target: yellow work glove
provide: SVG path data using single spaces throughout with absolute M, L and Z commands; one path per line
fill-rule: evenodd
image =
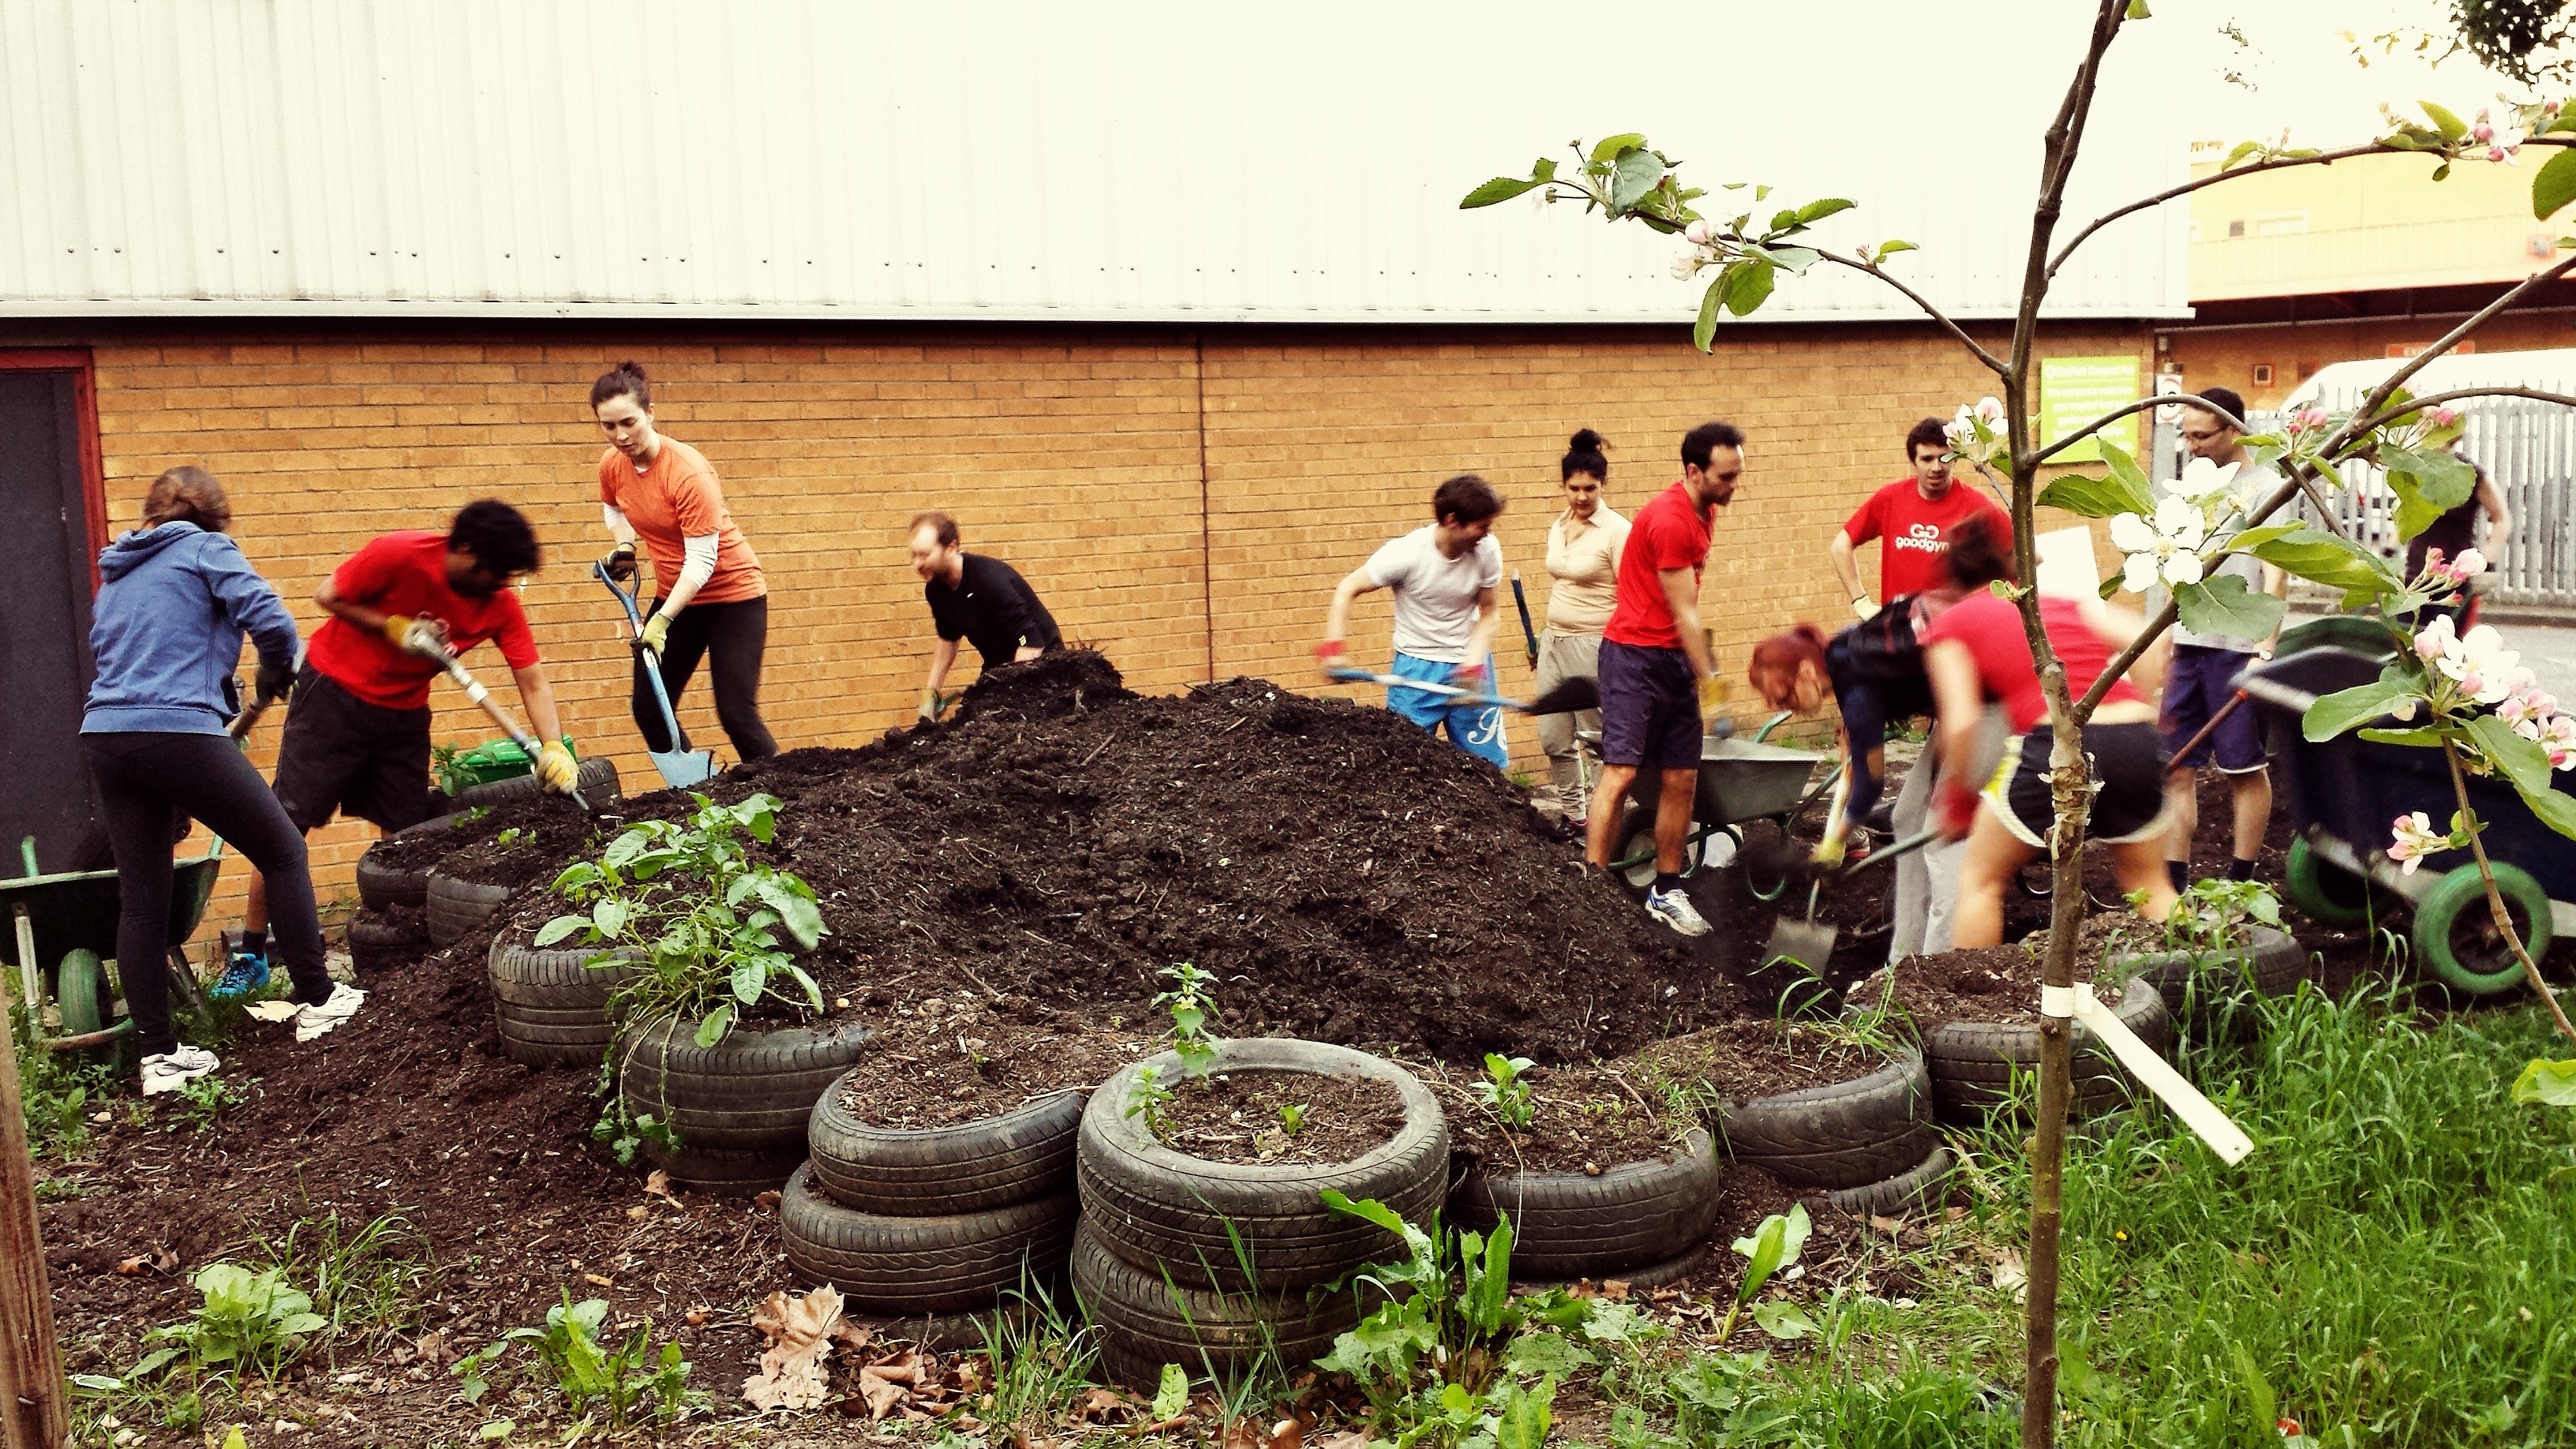
M 917 720 L 925 722 L 936 720 L 940 714 L 943 701 L 935 689 L 925 688 L 921 693 L 917 714 Z
M 577 765 L 569 748 L 560 741 L 551 741 L 542 746 L 535 765 L 535 773 L 546 790 L 559 794 L 571 795 L 577 783 Z
M 639 637 L 641 646 L 658 657 L 663 652 L 671 626 L 671 619 L 668 614 L 656 613 L 646 621 Z
M 446 643 L 446 628 L 439 620 L 400 615 L 387 615 L 384 627 L 384 636 L 398 648 L 416 656 L 442 663 L 451 656 Z
M 408 635 L 417 621 L 412 615 L 387 614 L 381 629 L 384 637 L 397 648 L 409 649 Z
M 1880 611 L 1882 606 L 1865 594 L 1854 597 L 1851 602 L 1856 619 L 1862 622 L 1866 622 L 1875 617 Z
M 1720 676 L 1713 674 L 1698 680 L 1698 700 L 1701 713 L 1705 715 L 1714 711 L 1725 702 L 1727 694 L 1726 688 Z

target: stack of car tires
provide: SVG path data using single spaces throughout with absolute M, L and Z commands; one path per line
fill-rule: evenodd
M 1909 1049 L 1896 1052 L 1879 1068 L 1847 1081 L 1727 1102 L 1710 1113 L 1710 1125 L 1721 1134 L 1734 1161 L 1763 1170 L 1787 1188 L 1855 1215 L 1897 1215 L 1930 1203 L 1954 1163 L 1936 1133 L 1931 1077 L 1922 1054 Z
M 1085 1094 L 1077 1089 L 1046 1095 L 999 1115 L 946 1127 L 906 1130 L 870 1126 L 844 1100 L 865 1087 L 856 1071 L 833 1084 L 812 1107 L 805 1137 L 810 1159 L 788 1181 L 781 1205 L 781 1227 L 791 1268 L 810 1281 L 832 1283 L 857 1312 L 911 1321 L 941 1338 L 972 1337 L 972 1326 L 956 1319 L 1054 1291 L 1061 1281 L 1078 1213 L 1072 1163 Z
M 785 1186 L 807 1154 L 808 1123 L 818 1103 L 857 1059 L 872 1033 L 856 1021 L 773 1029 L 737 1024 L 711 1048 L 698 1045 L 696 1020 L 666 1016 L 632 1024 L 619 1033 L 617 1085 L 622 1109 L 631 1122 L 648 1118 L 666 1128 L 674 1146 L 647 1135 L 646 1156 L 678 1185 L 715 1190 L 752 1192 Z
M 627 976 L 638 953 L 625 949 L 595 967 L 590 962 L 601 953 L 595 948 L 537 948 L 507 932 L 495 937 L 486 960 L 503 1055 L 527 1065 L 596 1068 L 604 1060 L 613 1034 L 608 1008 L 611 993 Z
M 1456 1226 L 1490 1233 L 1506 1215 L 1512 1223 L 1511 1276 L 1516 1283 L 1555 1283 L 1616 1279 L 1643 1286 L 1679 1279 L 1700 1261 L 1719 1208 L 1720 1153 L 1707 1129 L 1694 1127 L 1664 1157 L 1605 1166 L 1599 1173 L 1541 1171 L 1488 1162 L 1463 1177 L 1448 1200 L 1448 1219 Z
M 1380 1079 L 1395 1088 L 1402 1102 L 1401 1125 L 1391 1138 L 1350 1161 L 1330 1164 L 1216 1163 L 1167 1148 L 1129 1106 L 1148 1067 L 1164 1080 L 1180 1080 L 1184 1065 L 1172 1052 L 1126 1067 L 1094 1092 L 1081 1121 L 1076 1162 L 1083 1215 L 1070 1258 L 1075 1290 L 1103 1335 L 1104 1364 L 1112 1378 L 1150 1390 L 1165 1363 L 1178 1363 L 1194 1376 L 1239 1374 L 1271 1356 L 1289 1373 L 1326 1352 L 1358 1319 L 1355 1288 L 1332 1286 L 1373 1262 L 1400 1261 L 1406 1251 L 1395 1234 L 1326 1208 L 1321 1194 L 1334 1189 L 1354 1201 L 1375 1200 L 1409 1221 L 1426 1225 L 1443 1200 L 1448 1166 L 1448 1129 L 1435 1097 L 1418 1079 L 1394 1064 L 1345 1047 L 1287 1039 L 1246 1039 L 1217 1043 L 1210 1072 L 1295 1072 Z

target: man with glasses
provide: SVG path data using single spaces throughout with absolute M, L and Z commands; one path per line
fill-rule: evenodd
M 483 498 L 461 509 L 446 532 L 407 529 L 376 538 L 339 566 L 314 597 L 329 617 L 312 636 L 291 696 L 272 788 L 296 829 L 307 834 L 342 812 L 394 833 L 426 819 L 429 810 L 430 692 L 447 659 L 492 639 L 513 673 L 529 726 L 543 745 L 533 772 L 549 792 L 570 793 L 578 776 L 534 641 L 512 582 L 538 566 L 541 551 L 526 516 L 500 500 Z M 231 994 L 265 983 L 265 883 L 254 874 L 247 891 L 245 926 L 219 988 Z
M 1692 430 L 1682 439 L 1683 476 L 1636 513 L 1620 557 L 1613 611 L 1603 632 L 1598 667 L 1604 768 L 1591 806 L 1586 855 L 1592 865 L 1607 869 L 1626 792 L 1642 768 L 1659 770 L 1655 875 L 1645 901 L 1649 915 L 1684 936 L 1701 936 L 1710 929 L 1682 890 L 1680 876 L 1701 757 L 1704 711 L 1713 702 L 1714 660 L 1697 608 L 1701 571 L 1709 551 L 1714 512 L 1731 502 L 1743 470 L 1744 433 L 1732 424 L 1713 420 Z
M 2198 765 L 2211 762 L 2229 782 L 2233 797 L 2233 850 L 2227 879 L 2252 880 L 2272 805 L 2266 758 L 2254 711 L 2241 706 L 2229 712 L 2188 759 L 2177 754 L 2233 696 L 2233 678 L 2244 669 L 2272 655 L 2279 625 L 2266 638 L 2200 633 L 2176 624 L 2172 631 L 2172 657 L 2163 694 L 2162 718 L 2172 773 L 2167 776 L 2167 810 L 2174 818 L 2165 856 L 2177 891 L 2190 884 L 2192 843 L 2197 821 Z M 2180 433 L 2194 460 L 2237 469 L 2228 486 L 2241 506 L 2259 497 L 2278 481 L 2272 473 L 2253 469 L 2234 419 L 2242 421 L 2245 405 L 2239 393 L 2222 387 L 2201 390 L 2200 396 L 2224 414 L 2185 402 L 2180 408 Z M 2248 590 L 2286 597 L 2286 573 L 2245 554 L 2230 554 L 2210 571 L 2210 580 L 2230 576 L 2244 580 Z

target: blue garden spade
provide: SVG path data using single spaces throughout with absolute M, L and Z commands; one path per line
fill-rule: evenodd
M 667 786 L 674 788 L 689 788 L 702 784 L 716 772 L 712 750 L 689 750 L 688 740 L 676 719 L 656 660 L 638 660 L 659 709 L 673 750 L 646 753 Z M 602 562 L 594 562 L 592 574 L 622 603 L 628 622 L 630 647 L 642 654 L 641 632 L 642 622 L 635 589 L 619 586 Z

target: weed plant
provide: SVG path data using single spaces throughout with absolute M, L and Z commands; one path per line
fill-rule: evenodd
M 379 1343 L 415 1325 L 422 1313 L 417 1295 L 430 1270 L 424 1242 L 401 1213 L 389 1213 L 352 1228 L 335 1211 L 318 1218 L 307 1218 L 290 1225 L 284 1237 L 260 1243 L 261 1255 L 296 1281 L 313 1283 L 312 1308 L 326 1318 L 335 1342 Z
M 1067 1420 L 1100 1373 L 1097 1335 L 1074 1314 L 1069 1315 L 1043 1284 L 1025 1278 L 1015 1294 L 1005 1294 L 1005 1308 L 980 1321 L 989 1387 L 973 1407 L 978 1417 L 1007 1435 L 1017 1430 L 1035 1438 Z

